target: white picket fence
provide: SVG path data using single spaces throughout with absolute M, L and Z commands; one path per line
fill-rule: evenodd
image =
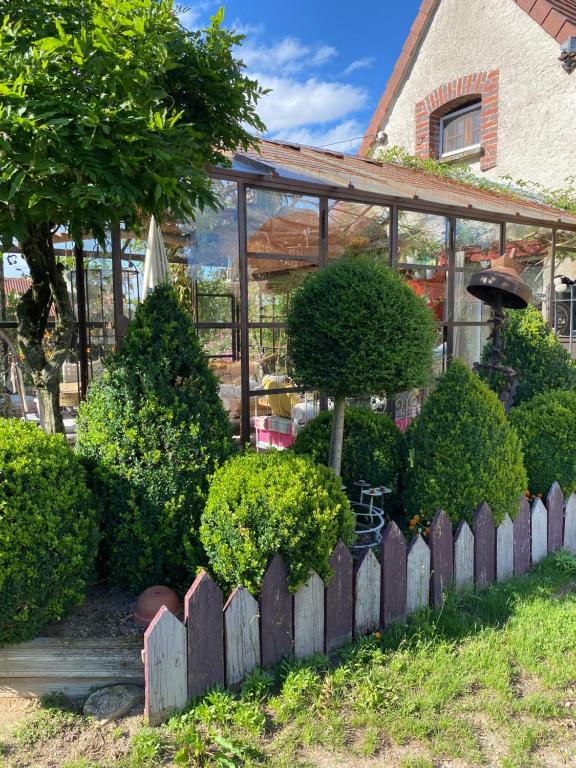
M 144 648 L 147 720 L 152 724 L 160 723 L 172 712 L 215 685 L 236 688 L 254 667 L 272 665 L 284 658 L 304 658 L 316 653 L 330 652 L 352 639 L 405 619 L 418 609 L 440 605 L 448 588 L 479 588 L 523 573 L 549 553 L 563 547 L 576 554 L 576 493 L 569 496 L 566 505 L 559 485 L 554 482 L 545 504 L 537 498 L 531 506 L 522 496 L 514 522 L 507 516 L 496 529 L 487 503 L 475 511 L 473 528 L 463 521 L 454 533 L 446 514 L 439 510 L 430 528 L 428 545 L 419 534 L 408 547 L 399 526 L 391 522 L 384 531 L 379 558 L 369 549 L 355 565 L 349 550 L 340 542 L 331 557 L 332 577 L 326 585 L 316 573 L 293 595 L 288 592 L 286 567 L 280 555 L 275 556 L 266 572 L 259 601 L 239 586 L 224 603 L 223 594 L 205 570 L 199 575 L 185 597 L 185 620 L 183 624 L 163 606 L 145 633 Z

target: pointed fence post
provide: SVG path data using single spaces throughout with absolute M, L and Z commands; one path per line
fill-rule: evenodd
M 513 576 L 514 568 L 514 529 L 512 521 L 508 514 L 506 514 L 503 521 L 498 527 L 496 533 L 496 578 L 498 582 L 506 580 Z
M 495 529 L 494 522 L 491 510 L 487 503 L 483 502 L 477 509 L 474 515 L 475 571 L 475 583 L 478 590 L 486 587 L 493 583 L 495 579 Z
M 546 556 L 548 549 L 547 522 L 547 511 L 541 499 L 537 498 L 533 503 L 531 510 L 531 556 L 533 565 L 539 562 Z
M 407 562 L 406 541 L 397 524 L 391 521 L 385 529 L 381 543 L 381 572 L 382 576 L 381 589 L 381 626 L 387 626 L 392 623 L 405 621 L 407 613 L 406 605 L 407 595 Z
M 154 725 L 160 724 L 176 711 L 181 710 L 187 703 L 187 653 L 186 630 L 184 626 L 166 607 L 162 606 L 146 630 L 144 636 L 145 688 L 145 717 L 149 724 Z
M 530 506 L 528 500 L 523 493 L 519 500 L 519 505 L 517 513 L 513 523 L 514 537 L 514 575 L 520 575 L 526 572 L 530 569 L 531 559 L 531 519 Z
M 300 587 L 294 596 L 294 631 L 295 655 L 297 659 L 324 652 L 324 583 L 316 573 L 312 571 L 308 582 Z
M 343 645 L 352 638 L 353 618 L 353 565 L 351 553 L 341 540 L 336 546 L 330 558 L 330 564 L 333 574 L 331 580 L 326 584 L 325 601 L 325 647 L 327 653 Z
M 430 550 L 422 537 L 419 533 L 409 546 L 407 558 L 407 614 L 409 615 L 418 610 L 428 607 L 429 603 L 430 585 Z
M 440 606 L 443 602 L 445 592 L 453 582 L 454 574 L 453 551 L 453 535 L 451 522 L 447 516 L 442 510 L 438 510 L 430 526 L 429 537 L 431 556 L 431 601 L 433 606 Z
M 262 666 L 274 665 L 284 658 L 290 659 L 294 657 L 293 634 L 293 598 L 288 589 L 287 568 L 281 555 L 275 554 L 263 577 L 260 599 L 261 648 Z
M 379 629 L 380 623 L 380 607 L 381 573 L 380 565 L 372 549 L 366 549 L 359 560 L 355 576 L 354 615 L 354 632 L 355 638 Z
M 472 587 L 474 583 L 474 536 L 467 522 L 463 520 L 459 523 L 454 540 L 454 581 L 456 589 L 459 591 Z
M 572 493 L 567 500 L 566 507 L 564 531 L 564 539 L 563 544 L 564 548 L 576 555 L 576 494 Z
M 563 542 L 564 504 L 564 499 L 563 494 L 558 482 L 554 481 L 551 487 L 546 500 L 546 505 L 548 512 L 547 547 L 548 554 L 562 548 Z
M 202 694 L 213 686 L 220 685 L 224 686 L 225 681 L 224 668 L 223 601 L 222 592 L 207 572 L 202 569 L 186 594 L 184 600 L 185 622 L 187 629 L 188 685 L 188 698 L 191 699 Z
M 243 587 L 238 587 L 233 591 L 224 607 L 225 656 L 226 660 L 226 683 L 228 687 L 235 687 L 242 681 L 247 674 L 260 664 L 260 641 L 258 604 L 251 594 Z

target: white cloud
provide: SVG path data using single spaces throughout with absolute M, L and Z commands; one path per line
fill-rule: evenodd
M 252 73 L 263 87 L 272 89 L 272 92 L 261 100 L 258 110 L 270 133 L 318 123 L 322 124 L 340 120 L 366 105 L 367 93 L 362 89 L 346 83 L 322 81 L 314 78 L 304 81 L 256 73 Z
M 182 25 L 187 29 L 196 29 L 199 27 L 203 27 L 207 24 L 206 11 L 213 6 L 213 2 L 196 2 L 188 6 L 179 6 L 176 10 L 177 15 Z
M 239 53 L 248 68 L 277 75 L 290 75 L 314 67 L 320 67 L 339 54 L 334 47 L 326 45 L 309 46 L 292 37 L 286 37 L 272 45 L 261 43 L 253 43 L 248 39 L 243 45 Z
M 355 71 L 363 69 L 368 69 L 373 65 L 375 61 L 375 57 L 364 57 L 354 61 L 344 70 L 343 74 L 346 75 L 350 74 Z
M 360 145 L 363 128 L 357 120 L 349 119 L 327 129 L 305 127 L 280 131 L 275 134 L 270 138 L 284 140 L 316 147 L 323 147 L 332 148 L 336 151 L 349 152 L 355 152 Z

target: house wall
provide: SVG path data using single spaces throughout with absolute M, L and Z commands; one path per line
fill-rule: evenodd
M 558 60 L 560 52 L 559 44 L 511 0 L 442 0 L 405 82 L 381 128 L 387 134 L 389 146 L 399 145 L 416 154 L 415 137 L 416 104 L 441 85 L 474 72 L 499 70 L 497 164 L 483 173 L 492 180 L 509 174 L 513 179 L 527 179 L 554 187 L 562 186 L 567 176 L 576 175 L 576 73 L 567 74 Z M 480 161 L 469 163 L 475 172 L 480 172 Z

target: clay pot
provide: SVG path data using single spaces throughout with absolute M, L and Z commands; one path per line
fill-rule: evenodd
M 143 628 L 149 627 L 148 626 L 160 608 L 164 605 L 175 615 L 179 614 L 180 606 L 180 600 L 174 591 L 165 586 L 153 586 L 141 593 L 137 601 L 134 612 L 134 620 L 137 625 Z

